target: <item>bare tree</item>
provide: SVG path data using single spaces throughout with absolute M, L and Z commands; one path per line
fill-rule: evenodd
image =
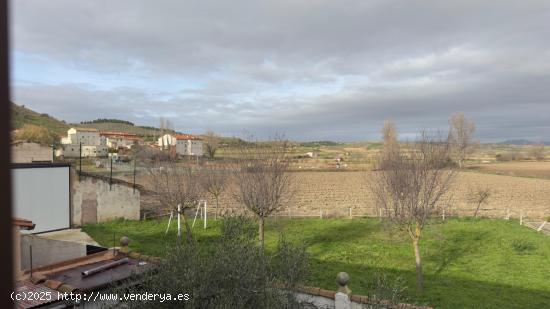
M 205 136 L 204 138 L 204 142 L 207 156 L 211 159 L 214 159 L 215 154 L 219 146 L 220 141 L 219 136 L 212 131 L 207 131 Z
M 162 134 L 167 133 L 165 132 L 171 131 L 173 130 L 173 126 L 171 121 L 170 120 L 170 119 L 164 117 L 160 117 L 159 120 L 159 124 L 161 131 Z
M 173 125 L 171 121 L 167 118 L 163 117 L 160 117 L 159 120 L 160 137 L 161 137 L 168 133 L 173 131 Z
M 538 143 L 540 144 L 536 144 L 531 147 L 530 154 L 538 161 L 543 161 L 545 157 L 544 151 L 545 149 L 545 145 L 542 143 Z
M 479 188 L 474 190 L 470 190 L 470 191 L 467 198 L 469 202 L 475 204 L 476 208 L 473 216 L 477 218 L 481 205 L 487 203 L 491 195 L 491 190 L 487 187 L 485 188 Z
M 169 162 L 156 163 L 151 169 L 148 176 L 149 187 L 154 191 L 161 206 L 171 211 L 177 211 L 183 218 L 186 230 L 186 237 L 188 242 L 192 242 L 192 234 L 185 215 L 186 210 L 195 208 L 202 196 L 203 192 L 200 183 L 200 176 L 198 172 L 187 166 L 179 166 L 170 160 Z M 180 211 L 178 211 L 178 205 L 180 205 Z
M 449 137 L 452 147 L 451 155 L 454 156 L 460 168 L 462 168 L 464 161 L 467 157 L 473 150 L 473 135 L 475 131 L 475 123 L 465 117 L 463 113 L 456 113 L 451 116 L 449 122 L 450 124 Z
M 264 229 L 265 219 L 270 216 L 273 212 L 289 201 L 292 193 L 292 178 L 289 172 L 290 165 L 287 153 L 289 145 L 287 141 L 277 140 L 266 144 L 252 143 L 242 147 L 240 151 L 239 167 L 235 174 L 236 191 L 235 195 L 236 199 L 257 216 L 259 228 L 259 239 L 263 248 L 264 240 Z
M 384 159 L 380 161 L 381 165 L 379 165 L 380 170 L 386 168 L 383 166 L 384 162 L 388 161 L 391 157 L 397 154 L 399 150 L 398 137 L 398 132 L 396 126 L 394 122 L 390 120 L 386 120 L 383 125 L 381 132 L 383 139 L 383 148 L 381 152 L 381 155 Z
M 422 263 L 420 252 L 420 243 L 423 229 L 428 222 L 428 218 L 441 206 L 443 196 L 449 189 L 457 171 L 447 165 L 450 148 L 448 141 L 430 136 L 423 131 L 420 138 L 412 144 L 409 151 L 398 150 L 394 156 L 380 158 L 386 169 L 377 172 L 377 177 L 372 177 L 369 186 L 375 196 L 377 204 L 385 209 L 388 219 L 400 229 L 409 235 L 413 245 L 415 257 L 417 280 L 417 291 L 422 293 L 423 287 Z
M 203 179 L 202 184 L 205 191 L 211 195 L 214 199 L 216 204 L 215 215 L 215 219 L 217 219 L 219 211 L 219 199 L 220 195 L 224 192 L 227 186 L 228 182 L 228 174 L 226 169 L 221 166 L 212 165 L 208 165 L 203 172 Z

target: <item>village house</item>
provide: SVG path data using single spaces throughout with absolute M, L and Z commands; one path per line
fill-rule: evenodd
M 203 156 L 203 151 L 202 140 L 200 137 L 188 134 L 177 134 L 173 135 L 169 134 L 166 134 L 158 139 L 158 146 L 162 149 L 168 149 L 175 146 L 175 150 L 178 155 L 186 156 Z
M 133 145 L 141 143 L 142 139 L 135 134 L 122 132 L 101 132 L 100 137 L 104 139 L 107 147 L 116 149 L 123 148 L 130 149 Z
M 108 147 L 106 144 L 106 139 L 101 137 L 99 131 L 94 128 L 72 128 L 68 130 L 67 137 L 63 137 L 61 141 L 64 148 L 55 154 L 67 157 L 78 157 L 81 155 L 84 157 L 105 157 L 108 153 Z

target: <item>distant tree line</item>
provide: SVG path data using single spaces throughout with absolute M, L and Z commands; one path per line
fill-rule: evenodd
M 329 146 L 338 146 L 339 144 L 338 142 L 330 141 L 312 141 L 310 142 L 304 142 L 300 143 L 300 146 L 305 147 L 312 147 Z
M 98 119 L 97 119 L 89 121 L 81 121 L 80 124 L 85 124 L 104 123 L 116 123 L 125 124 L 133 126 L 135 124 L 129 121 L 117 119 L 100 118 Z

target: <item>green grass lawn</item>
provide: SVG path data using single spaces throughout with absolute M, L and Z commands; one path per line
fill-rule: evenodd
M 374 274 L 383 272 L 391 278 L 403 277 L 407 285 L 410 301 L 439 308 L 550 308 L 550 238 L 520 225 L 514 221 L 458 219 L 449 220 L 444 223 L 435 222 L 427 227 L 421 245 L 425 279 L 425 292 L 421 297 L 414 294 L 415 279 L 413 250 L 408 237 L 393 230 L 375 219 L 337 220 L 296 219 L 269 221 L 266 228 L 266 248 L 273 248 L 281 231 L 289 240 L 306 242 L 311 258 L 312 276 L 307 284 L 327 289 L 336 290 L 335 277 L 339 271 L 349 272 L 351 279 L 349 285 L 354 294 L 367 294 Z M 125 234 L 132 239 L 131 247 L 144 253 L 162 256 L 166 246 L 176 244 L 176 234 L 174 222 L 168 236 L 164 235 L 167 221 L 115 221 L 109 223 L 85 226 L 84 230 L 103 246 L 112 246 L 114 233 L 117 240 Z M 205 231 L 199 223 L 193 230 L 199 242 L 205 244 L 218 235 L 216 221 Z

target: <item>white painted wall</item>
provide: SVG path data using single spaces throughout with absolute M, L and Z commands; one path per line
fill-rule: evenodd
M 164 149 L 168 148 L 170 146 L 174 146 L 176 145 L 176 141 L 175 137 L 169 134 L 165 134 L 158 139 L 158 146 Z
M 13 197 L 14 207 L 14 216 L 30 220 L 37 225 L 33 231 L 22 231 L 22 233 L 35 233 L 60 229 L 70 228 L 70 199 L 69 166 L 60 166 L 52 167 L 12 168 Z

